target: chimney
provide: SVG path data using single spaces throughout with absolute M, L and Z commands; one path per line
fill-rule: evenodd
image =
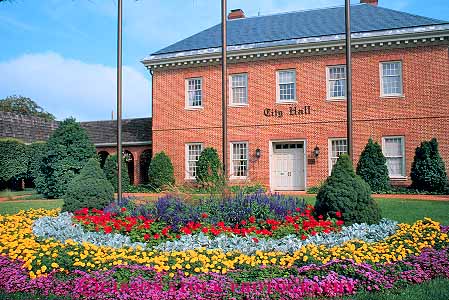
M 374 6 L 378 6 L 378 0 L 360 0 L 360 3 L 369 4 Z
M 243 10 L 241 9 L 233 9 L 228 15 L 228 20 L 236 19 L 245 18 L 245 15 Z

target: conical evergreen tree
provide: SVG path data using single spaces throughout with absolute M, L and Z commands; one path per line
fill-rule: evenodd
M 388 191 L 390 187 L 388 169 L 386 165 L 386 159 L 379 144 L 375 142 L 370 138 L 363 151 L 362 152 L 357 165 L 356 174 L 360 176 L 363 180 L 369 184 L 372 191 L 377 192 Z
M 62 209 L 64 211 L 70 211 L 72 212 L 84 208 L 91 208 L 102 209 L 112 201 L 114 196 L 113 188 L 110 182 L 106 178 L 97 159 L 91 158 L 86 164 L 78 175 L 72 180 L 68 186 L 66 194 L 64 196 L 64 203 Z
M 419 190 L 433 192 L 445 192 L 449 185 L 446 171 L 445 164 L 439 153 L 437 140 L 434 138 L 431 140 L 422 142 L 420 146 L 416 148 L 415 155 L 411 170 L 412 187 Z
M 331 174 L 327 179 L 318 192 L 315 207 L 315 214 L 325 216 L 336 217 L 336 213 L 340 212 L 344 221 L 349 224 L 354 223 L 365 223 L 372 224 L 377 223 L 381 220 L 380 209 L 371 197 L 371 191 L 369 185 L 359 176 L 354 173 L 352 163 L 347 155 L 341 155 L 338 159 L 336 164 L 333 169 Z
M 118 168 L 117 155 L 113 154 L 108 156 L 105 162 L 103 170 L 106 177 L 112 185 L 113 187 L 115 192 L 117 192 L 118 187 Z M 122 159 L 122 190 L 124 191 L 128 191 L 130 187 L 130 180 L 128 172 L 127 165 L 123 158 Z
M 160 188 L 164 186 L 168 186 L 174 184 L 175 182 L 173 165 L 169 157 L 163 151 L 156 154 L 151 161 L 149 169 L 149 184 L 154 188 Z

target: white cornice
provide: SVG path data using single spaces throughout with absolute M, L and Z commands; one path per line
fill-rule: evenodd
M 281 41 L 233 46 L 228 46 L 228 57 L 229 61 L 238 60 L 257 59 L 283 56 L 340 51 L 344 49 L 345 43 L 345 34 L 298 39 Z M 366 49 L 384 47 L 398 47 L 398 45 L 417 44 L 432 42 L 444 41 L 449 39 L 449 24 L 438 25 L 370 32 L 352 33 L 352 47 L 357 48 Z M 221 61 L 221 47 L 188 51 L 157 55 L 152 55 L 142 60 L 142 63 L 148 68 L 155 69 L 168 67 L 173 68 L 192 65 L 203 65 Z

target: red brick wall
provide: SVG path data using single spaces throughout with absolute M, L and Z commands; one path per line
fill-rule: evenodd
M 269 140 L 303 139 L 307 141 L 307 155 L 311 157 L 313 149 L 317 144 L 321 150 L 315 164 L 307 165 L 307 186 L 315 185 L 324 180 L 328 174 L 328 138 L 346 137 L 346 102 L 326 101 L 326 66 L 345 63 L 344 54 L 289 58 L 231 64 L 228 69 L 229 73 L 248 73 L 248 107 L 228 107 L 228 141 L 248 141 L 250 154 L 249 180 L 269 186 Z M 440 143 L 440 151 L 449 169 L 449 63 L 447 46 L 424 47 L 364 52 L 358 52 L 353 54 L 353 89 L 354 151 L 355 162 L 370 136 L 380 143 L 382 136 L 395 135 L 405 135 L 407 176 L 409 174 L 415 148 L 424 140 L 436 137 Z M 221 66 L 201 67 L 171 70 L 155 70 L 153 77 L 153 154 L 164 150 L 172 159 L 178 184 L 184 182 L 185 168 L 185 142 L 203 142 L 205 146 L 212 146 L 221 153 Z M 276 104 L 276 70 L 296 69 L 297 107 L 311 106 L 311 115 L 291 116 L 287 114 L 290 104 Z M 392 60 L 402 60 L 404 98 L 380 98 L 379 62 Z M 203 77 L 203 109 L 198 111 L 185 110 L 185 79 L 190 77 Z M 284 110 L 284 118 L 265 117 L 262 111 L 267 108 Z M 262 157 L 255 162 L 254 155 L 256 147 L 262 150 Z

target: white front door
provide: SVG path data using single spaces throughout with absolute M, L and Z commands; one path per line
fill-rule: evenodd
M 290 143 L 275 143 L 273 144 L 272 178 L 273 190 L 305 190 L 304 161 L 304 142 L 292 142 Z

